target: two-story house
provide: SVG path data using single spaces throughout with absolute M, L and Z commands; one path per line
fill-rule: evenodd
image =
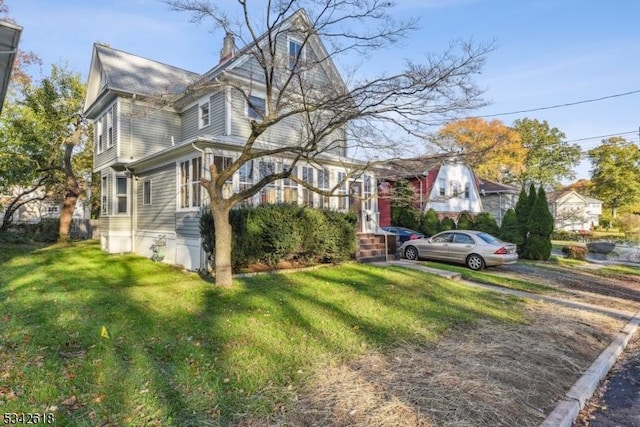
M 547 196 L 551 212 L 554 218 L 554 226 L 555 230 L 586 232 L 599 225 L 599 219 L 602 212 L 602 201 L 582 195 L 572 190 L 563 190 L 565 191 L 550 192 Z
M 394 181 L 400 178 L 406 179 L 413 190 L 415 207 L 422 211 L 433 209 L 438 213 L 441 218 L 448 217 L 456 219 L 461 212 L 465 211 L 475 214 L 483 212 L 482 201 L 480 195 L 480 182 L 469 165 L 459 159 L 443 156 L 442 158 L 426 159 L 415 159 L 410 161 L 392 162 L 388 165 L 387 174 L 382 170 L 379 174 L 382 180 L 379 186 L 378 202 L 380 214 L 380 226 L 391 226 L 391 202 L 394 196 L 393 189 Z
M 110 253 L 134 252 L 147 257 L 152 254 L 151 247 L 159 236 L 165 236 L 168 244 L 164 261 L 196 270 L 204 265 L 199 228 L 199 212 L 208 203 L 207 194 L 198 181 L 209 174 L 209 165 L 215 164 L 221 171 L 238 158 L 251 132 L 250 120 L 260 120 L 266 108 L 263 74 L 251 52 L 256 46 L 251 44 L 237 50 L 233 37 L 227 34 L 223 42 L 219 63 L 204 74 L 195 73 L 98 44 L 94 45 L 85 104 L 85 116 L 95 124 L 94 172 L 99 173 L 101 185 L 100 239 L 102 249 Z M 355 211 L 359 217 L 359 231 L 365 231 L 373 226 L 365 219 L 376 215 L 375 176 L 371 173 L 359 174 L 350 180 L 350 168 L 359 163 L 348 157 L 345 142 L 315 157 L 312 162 L 299 162 L 294 168 L 287 154 L 260 157 L 245 163 L 229 180 L 225 190 L 228 195 L 242 191 L 274 171 L 290 170 L 299 179 L 321 189 L 330 189 L 337 185 L 339 197 L 320 196 L 290 179 L 279 180 L 266 186 L 254 196 L 243 201 L 247 205 L 266 203 L 296 203 L 320 208 Z M 282 23 L 272 41 L 264 34 L 256 43 L 274 42 L 281 57 L 321 57 L 322 43 L 318 36 L 303 45 L 295 33 L 296 25 L 309 24 L 305 11 L 298 11 Z M 303 131 L 298 117 L 293 116 L 269 129 L 258 138 L 257 146 L 272 148 L 298 141 Z M 320 80 L 345 88 L 331 60 L 327 58 L 312 69 L 304 69 L 306 79 L 314 72 Z M 226 81 L 223 85 L 196 85 L 196 83 Z M 329 135 L 333 142 L 341 136 Z M 193 87 L 209 87 L 205 91 Z M 342 128 L 335 132 L 346 134 Z

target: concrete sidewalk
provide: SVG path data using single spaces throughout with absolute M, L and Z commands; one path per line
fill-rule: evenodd
M 604 379 L 636 331 L 640 322 L 640 312 L 637 313 L 573 301 L 561 298 L 536 294 L 462 280 L 460 274 L 428 267 L 406 260 L 399 260 L 395 261 L 381 262 L 372 264 L 379 266 L 398 266 L 428 273 L 456 281 L 467 286 L 475 287 L 513 296 L 552 303 L 594 312 L 598 312 L 629 321 L 621 331 L 586 371 L 542 423 L 540 427 L 571 427 L 583 406 L 593 394 L 599 382 Z

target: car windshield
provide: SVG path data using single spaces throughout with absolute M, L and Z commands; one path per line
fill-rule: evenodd
M 476 235 L 487 243 L 492 244 L 500 244 L 504 242 L 494 236 L 486 233 L 480 233 Z

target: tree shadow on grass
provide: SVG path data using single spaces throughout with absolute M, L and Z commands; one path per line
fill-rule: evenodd
M 381 269 L 354 265 L 286 275 L 268 275 L 239 279 L 232 290 L 213 287 L 196 276 L 134 256 L 108 256 L 95 247 L 59 248 L 29 254 L 27 265 L 11 266 L 5 271 L 7 286 L 0 288 L 0 304 L 8 317 L 0 336 L 6 351 L 0 354 L 0 373 L 9 372 L 6 386 L 16 391 L 16 399 L 8 402 L 5 410 L 34 412 L 57 406 L 60 422 L 65 425 L 96 425 L 107 421 L 117 425 L 212 425 L 232 423 L 254 414 L 267 415 L 296 391 L 292 385 L 301 383 L 314 370 L 329 363 L 338 363 L 366 352 L 372 347 L 385 348 L 407 341 L 420 344 L 434 341 L 445 329 L 472 322 L 475 316 L 488 316 L 497 319 L 515 317 L 514 301 L 487 293 L 466 291 L 444 282 L 431 282 L 425 274 L 394 271 L 390 275 Z M 466 300 L 471 296 L 490 311 L 483 310 Z M 103 325 L 110 337 L 100 336 Z

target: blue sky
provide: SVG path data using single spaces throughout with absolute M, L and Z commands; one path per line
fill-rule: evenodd
M 497 48 L 489 57 L 483 73 L 476 80 L 486 90 L 484 98 L 492 104 L 477 111 L 475 115 L 488 115 L 557 105 L 640 90 L 640 2 L 628 0 L 610 2 L 575 0 L 398 0 L 395 13 L 398 18 L 419 17 L 421 28 L 397 47 L 383 51 L 363 61 L 363 73 L 392 72 L 401 67 L 405 58 L 418 62 L 426 52 L 441 52 L 453 38 L 486 42 L 494 40 Z M 197 72 L 204 72 L 217 63 L 222 37 L 221 32 L 211 33 L 208 25 L 190 23 L 188 15 L 171 11 L 159 0 L 4 0 L 10 9 L 10 16 L 24 27 L 20 48 L 37 53 L 44 60 L 43 73 L 48 73 L 51 64 L 66 62 L 70 68 L 86 76 L 90 64 L 93 42 L 106 42 L 112 47 Z M 597 136 L 632 132 L 621 136 L 638 143 L 640 122 L 640 93 L 562 108 L 496 117 L 509 126 L 517 118 L 526 117 L 545 120 L 565 133 L 568 141 L 593 138 L 574 142 L 587 150 L 600 144 Z M 578 177 L 588 177 L 589 165 L 585 162 L 577 169 Z

